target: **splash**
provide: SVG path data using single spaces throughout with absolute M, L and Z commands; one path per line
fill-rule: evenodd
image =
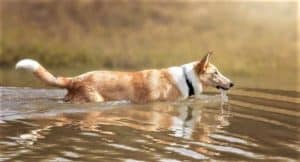
M 222 103 L 227 102 L 228 102 L 228 100 L 227 91 L 223 90 L 220 90 L 221 99 Z
M 227 91 L 223 90 L 220 90 L 221 101 L 220 105 L 221 109 L 221 114 L 224 114 L 225 112 L 224 108 L 227 106 L 225 106 L 228 101 Z M 223 115 L 221 119 L 219 120 L 221 121 L 227 121 L 223 119 L 224 117 Z M 227 125 L 226 123 L 225 125 Z

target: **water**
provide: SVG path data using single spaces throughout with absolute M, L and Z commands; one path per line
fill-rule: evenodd
M 224 160 L 237 161 L 235 160 L 254 161 L 264 160 L 271 161 L 299 161 L 300 147 L 299 132 L 300 134 L 299 92 L 294 91 L 254 88 L 237 88 L 227 94 L 211 92 L 197 98 L 192 98 L 183 102 L 159 102 L 140 105 L 120 102 L 77 104 L 64 103 L 60 100 L 66 92 L 62 90 L 1 87 L 0 145 L 0 161 L 129 161 L 175 161 Z

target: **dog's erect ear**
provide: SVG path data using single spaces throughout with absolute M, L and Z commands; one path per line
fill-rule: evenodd
M 209 62 L 209 58 L 212 53 L 213 52 L 209 52 L 205 55 L 207 56 L 204 56 L 201 60 L 196 66 L 195 68 L 197 73 L 201 73 L 204 72 L 207 67 Z

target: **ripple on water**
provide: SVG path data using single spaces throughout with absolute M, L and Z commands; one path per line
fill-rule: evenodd
M 19 88 L 1 88 L 0 145 L 1 152 L 0 161 L 34 160 L 47 161 L 74 161 L 78 160 L 87 161 L 172 161 L 225 160 L 237 161 L 242 160 L 252 161 L 259 160 L 280 161 L 297 160 L 299 156 L 300 141 L 298 137 L 300 128 L 299 117 L 299 99 L 294 95 L 300 92 L 259 89 L 239 89 L 229 92 L 228 96 L 212 94 L 190 99 L 186 101 L 173 103 L 154 103 L 141 105 L 133 104 L 124 101 L 120 102 L 78 104 L 62 103 L 60 100 L 66 91 L 41 89 Z
M 184 156 L 190 157 L 197 160 L 204 160 L 209 158 L 197 152 L 184 148 L 168 147 L 164 148 L 167 150 L 174 151 L 174 152 Z

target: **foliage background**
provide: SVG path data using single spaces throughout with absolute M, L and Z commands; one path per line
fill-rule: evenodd
M 276 1 L 258 1 L 254 2 L 246 1 L 165 1 L 148 0 L 134 1 L 116 0 L 112 1 L 100 0 L 1 0 L 1 28 L 0 65 L 2 75 L 13 75 L 5 69 L 12 69 L 15 63 L 22 58 L 33 58 L 39 60 L 42 64 L 56 73 L 74 75 L 88 70 L 101 69 L 134 70 L 148 68 L 158 68 L 181 64 L 196 60 L 203 56 L 208 50 L 212 50 L 214 54 L 212 60 L 225 74 L 234 76 L 245 77 L 255 76 L 281 78 L 280 76 L 295 81 L 298 73 L 297 28 L 297 1 L 280 2 Z M 1 85 L 10 85 L 12 79 L 1 79 Z

